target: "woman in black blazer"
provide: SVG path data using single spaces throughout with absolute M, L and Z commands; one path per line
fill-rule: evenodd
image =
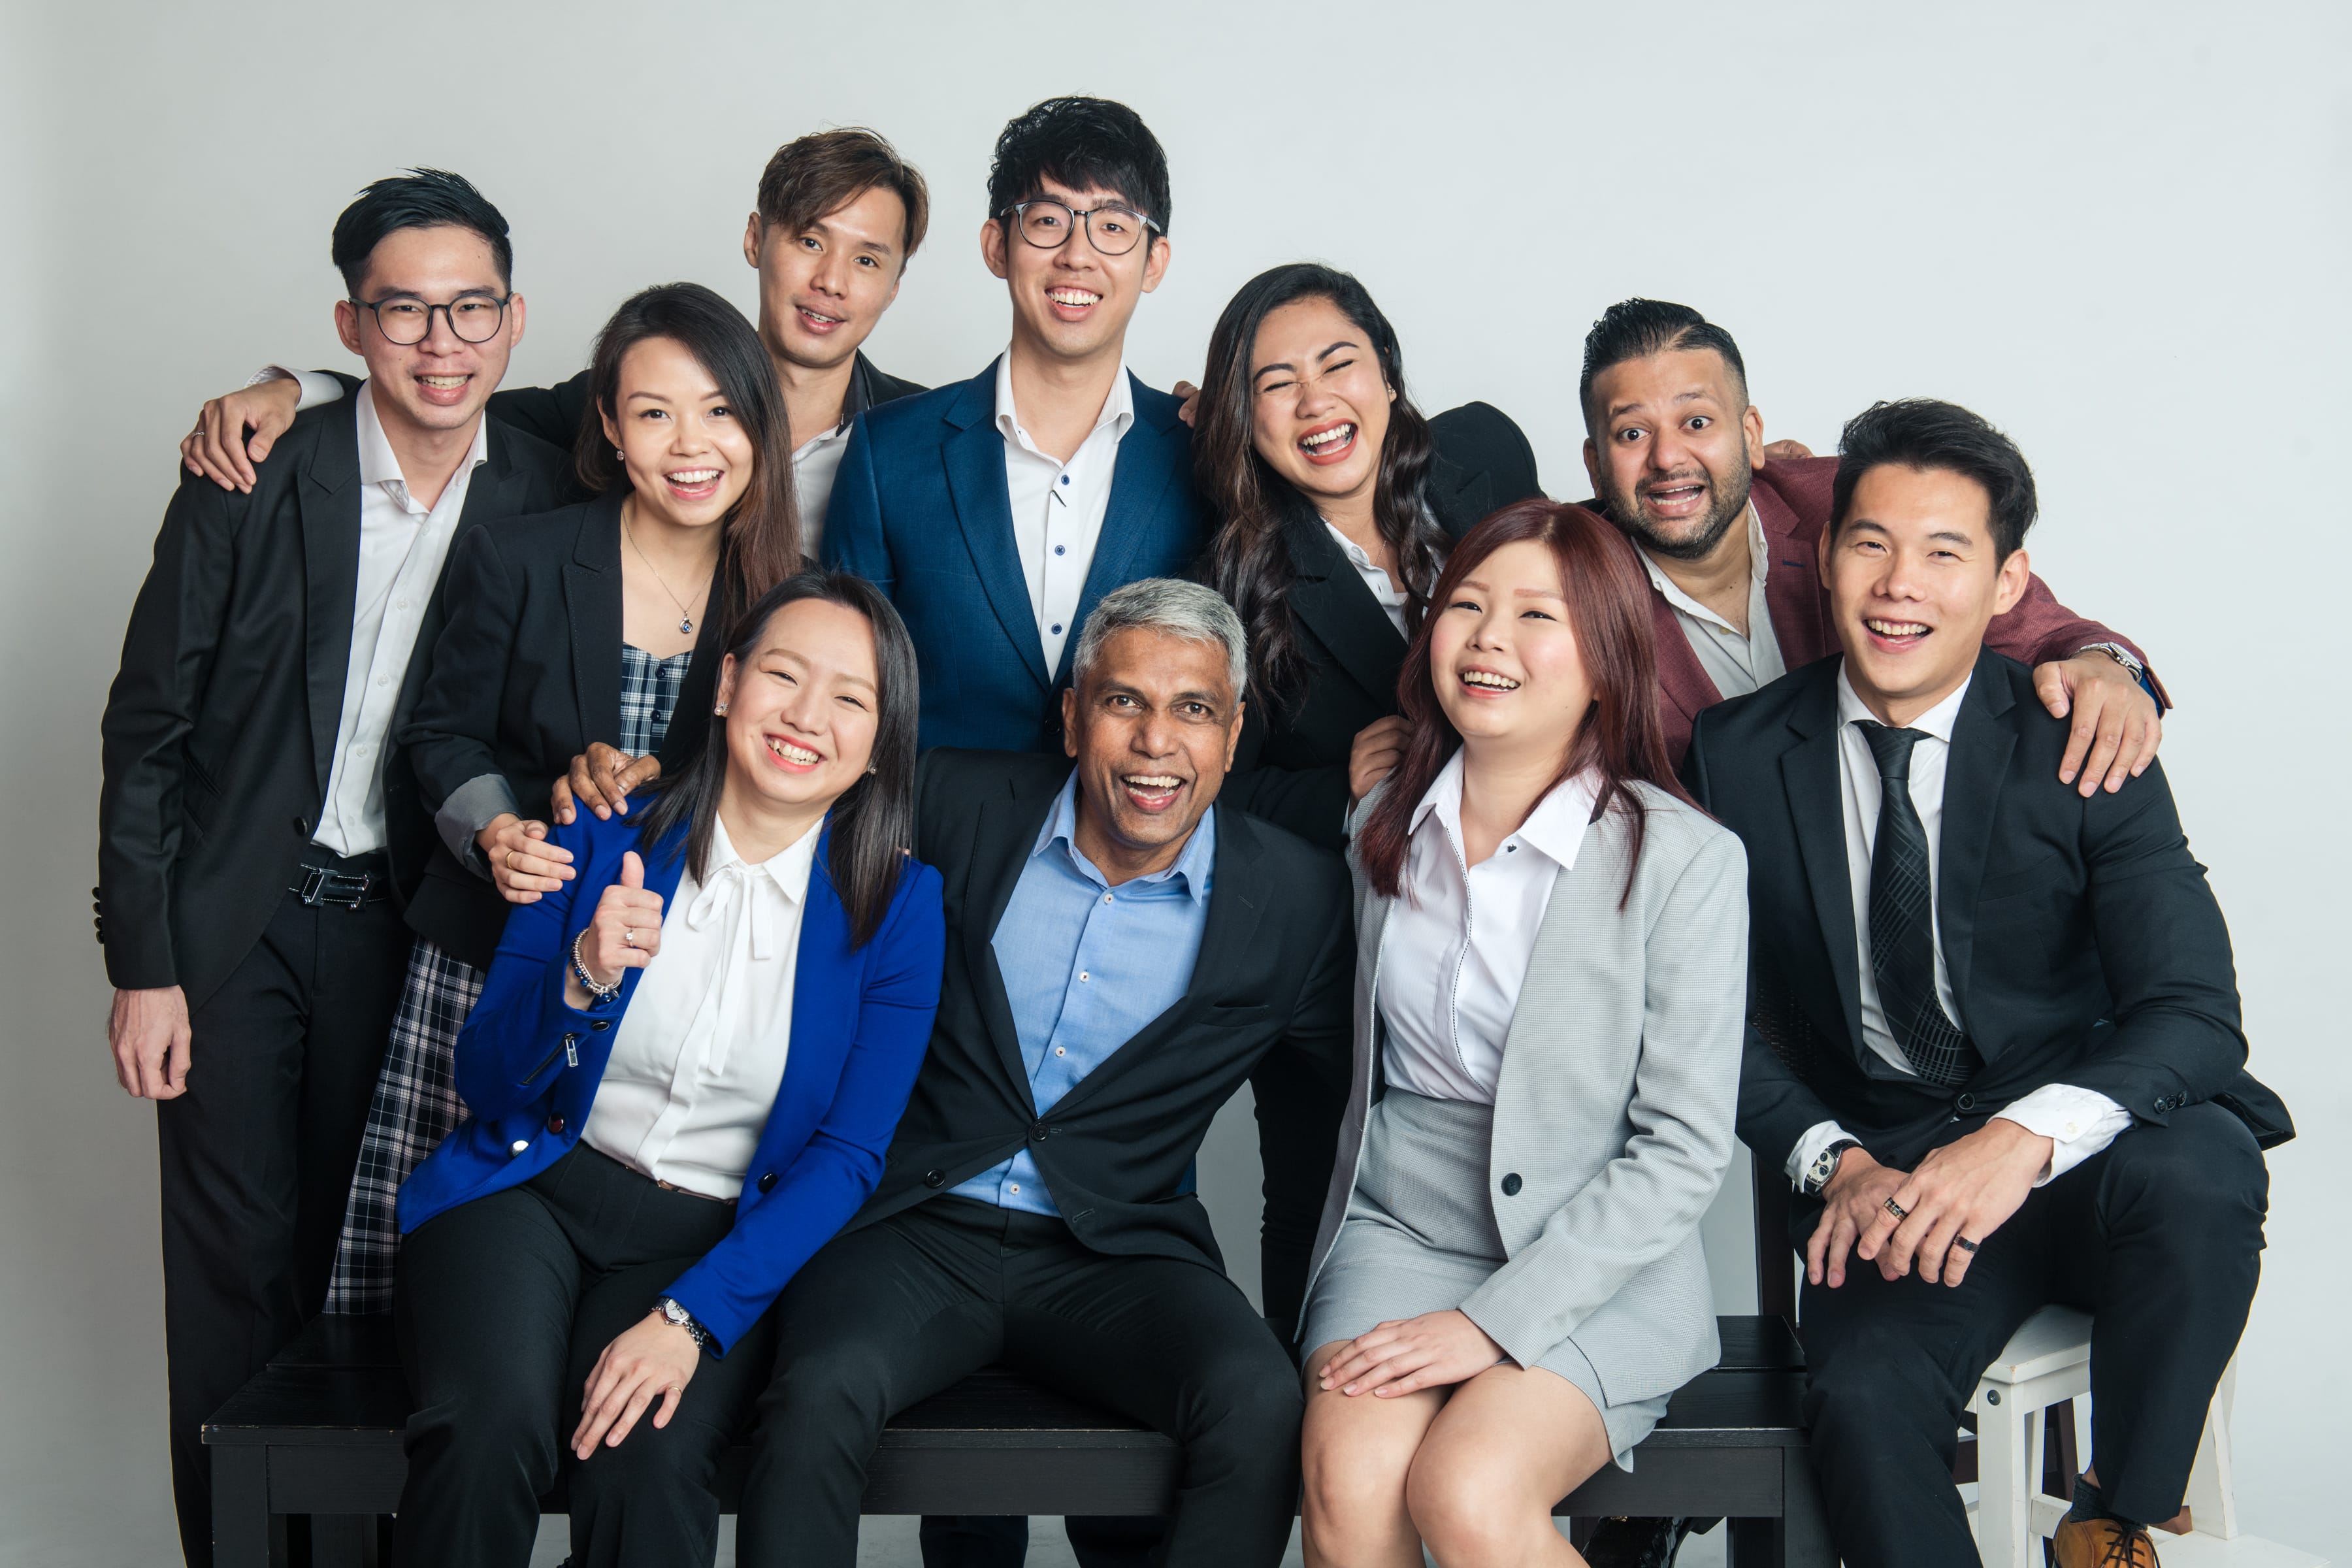
M 786 416 L 759 338 L 734 306 L 698 284 L 650 288 L 626 301 L 601 333 L 590 372 L 592 402 L 577 451 L 580 478 L 601 493 L 594 500 L 472 531 L 448 565 L 448 616 L 412 720 L 400 735 L 441 837 L 405 917 L 417 936 L 362 1146 L 328 1299 L 330 1311 L 388 1309 L 398 1233 L 394 1209 L 398 1185 L 460 1119 L 452 1066 L 456 1039 L 478 996 L 512 904 L 531 902 L 574 878 L 570 851 L 546 841 L 550 784 L 592 741 L 661 754 L 675 777 L 701 750 L 706 724 L 669 725 L 672 713 L 709 708 L 727 623 L 801 564 Z
M 1407 397 L 1395 331 L 1355 277 L 1317 263 L 1276 267 L 1250 280 L 1229 303 L 1213 332 L 1193 443 L 1196 487 L 1219 521 L 1205 574 L 1238 609 L 1250 631 L 1252 667 L 1244 730 L 1223 798 L 1334 850 L 1343 848 L 1352 749 L 1360 743 L 1384 772 L 1396 741 L 1398 669 L 1447 547 L 1495 509 L 1540 493 L 1532 449 L 1515 422 L 1487 404 L 1473 403 L 1425 420 Z

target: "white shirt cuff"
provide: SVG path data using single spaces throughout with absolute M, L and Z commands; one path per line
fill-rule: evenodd
M 1822 1152 L 1832 1143 L 1853 1136 L 1835 1121 L 1826 1121 L 1811 1127 L 1798 1141 L 1786 1163 L 1785 1173 L 1792 1183 L 1801 1185 L 1803 1174 Z
M 293 380 L 299 388 L 298 412 L 340 400 L 343 395 L 341 384 L 332 376 L 318 373 L 295 371 L 273 364 L 263 367 L 247 384 L 249 387 L 278 380 Z
M 2009 1104 L 1994 1119 L 2008 1120 L 2032 1133 L 2053 1139 L 2052 1158 L 2035 1184 L 2043 1185 L 2105 1149 L 2132 1123 L 2129 1111 L 2107 1096 L 2069 1084 L 2049 1084 Z

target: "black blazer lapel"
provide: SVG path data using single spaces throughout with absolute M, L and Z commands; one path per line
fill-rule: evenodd
M 961 912 L 967 969 L 983 1023 L 1023 1105 L 1032 1102 L 1028 1077 L 1002 973 L 992 942 L 1055 798 L 1050 793 L 1041 802 L 1013 797 L 986 801 L 982 805 Z
M 493 520 L 518 515 L 528 498 L 529 478 L 514 465 L 508 435 L 503 426 L 487 416 L 487 460 L 469 476 L 466 500 L 453 532 L 407 667 L 394 723 L 394 734 L 404 725 L 429 674 L 433 650 L 446 622 L 446 592 L 448 566 L 468 532 Z
M 994 364 L 969 384 L 943 418 L 952 428 L 941 448 L 949 488 L 981 586 L 1004 631 L 1041 688 L 1051 689 L 1025 577 L 1017 555 L 1008 493 L 1003 439 L 992 418 Z
M 1781 756 L 1781 771 L 1793 827 L 1816 916 L 1816 928 L 1823 943 L 1845 1025 L 1848 1046 L 1861 1063 L 1864 1053 L 1860 1019 L 1857 936 L 1843 815 L 1843 797 L 1838 759 L 1839 730 L 1836 721 L 1835 664 L 1831 664 L 1824 679 L 1817 670 L 1810 689 L 1799 696 L 1787 721 L 1800 740 Z
M 1969 1015 L 1968 988 L 1973 952 L 1974 918 L 1985 871 L 2000 791 L 2018 737 L 2010 718 L 2014 697 L 1996 654 L 1982 652 L 1957 718 L 1947 760 L 1937 868 L 1937 910 L 1943 958 L 1964 1021 Z
M 562 568 L 579 723 L 578 742 L 583 748 L 589 740 L 617 736 L 620 694 L 620 654 L 624 620 L 619 527 L 625 490 L 616 485 L 587 510 L 575 540 L 572 557 Z
M 1308 514 L 1291 518 L 1285 523 L 1285 539 L 1297 575 L 1288 598 L 1293 612 L 1331 654 L 1339 668 L 1383 709 L 1392 705 L 1406 645 L 1319 519 Z
M 349 411 L 324 424 L 299 494 L 304 543 L 306 668 L 317 798 L 323 801 L 328 787 L 348 672 L 355 605 L 361 525 L 361 486 L 356 437 L 356 398 L 346 398 L 342 405 Z
M 1136 417 L 1118 445 L 1110 495 L 1071 631 L 1082 626 L 1102 597 L 1136 578 L 1135 563 L 1146 542 L 1160 525 L 1169 491 L 1179 483 L 1186 440 L 1181 433 L 1147 418 L 1139 407 Z M 1055 679 L 1056 685 L 1069 674 L 1078 638 L 1074 634 L 1066 640 Z M 1129 372 L 1131 396 L 1141 387 Z

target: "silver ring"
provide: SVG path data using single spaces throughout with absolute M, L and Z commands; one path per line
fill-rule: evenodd
M 625 941 L 625 945 L 632 948 L 635 947 L 634 929 L 625 928 L 624 937 Z
M 1899 1221 L 1908 1218 L 1908 1211 L 1900 1206 L 1891 1195 L 1884 1203 L 1885 1209 Z

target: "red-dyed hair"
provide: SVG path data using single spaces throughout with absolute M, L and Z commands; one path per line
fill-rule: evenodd
M 1499 549 L 1524 541 L 1549 545 L 1559 570 L 1571 629 L 1594 695 L 1554 784 L 1590 768 L 1598 776 L 1597 810 L 1624 809 L 1633 820 L 1633 864 L 1638 865 L 1647 817 L 1633 782 L 1644 782 L 1689 803 L 1670 765 L 1660 717 L 1650 589 L 1629 544 L 1609 522 L 1584 508 L 1537 499 L 1514 503 L 1484 520 L 1454 546 L 1430 601 L 1430 612 L 1409 646 L 1399 678 L 1398 705 L 1411 730 L 1402 760 L 1356 837 L 1357 851 L 1375 889 L 1391 899 L 1402 889 L 1412 817 L 1416 805 L 1463 742 L 1435 694 L 1431 658 L 1433 630 L 1463 580 Z

